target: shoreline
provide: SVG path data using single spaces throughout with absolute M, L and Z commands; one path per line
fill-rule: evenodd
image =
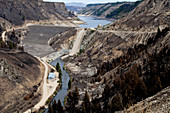
M 14 29 L 15 30 L 22 29 L 23 27 L 23 29 L 28 27 L 31 26 L 37 25 L 46 26 L 56 26 L 61 27 L 59 26 L 64 27 L 78 27 L 80 23 L 81 24 L 85 23 L 85 22 L 81 20 L 77 20 L 63 21 L 59 20 L 61 21 L 44 20 L 37 21 L 31 20 L 30 21 L 26 20 L 25 23 L 24 23 L 21 25 L 13 25 L 9 28 L 11 29 L 7 29 L 4 31 L 8 32 Z
M 118 19 L 111 19 L 103 17 L 100 17 L 92 15 L 88 15 L 80 14 L 76 14 L 76 16 L 89 17 L 94 17 L 100 19 L 102 19 L 114 22 L 115 21 Z

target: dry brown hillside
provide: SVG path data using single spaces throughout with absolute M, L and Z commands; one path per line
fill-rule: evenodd
M 91 16 L 96 16 L 102 18 L 116 19 L 121 18 L 125 16 L 137 6 L 140 2 L 141 1 L 133 2 L 114 2 L 113 0 L 113 3 L 103 3 L 89 4 L 84 8 L 79 11 L 78 10 L 78 14 L 86 15 Z
M 43 2 L 43 0 L 4 0 L 0 0 L 0 17 L 15 25 L 21 25 L 26 21 L 36 21 L 47 20 L 51 22 L 55 21 L 67 21 L 74 20 L 78 19 L 75 15 L 67 11 L 67 10 L 64 3 L 58 2 Z
M 38 86 L 40 86 L 44 72 L 43 71 L 44 68 L 42 64 L 35 58 L 27 53 L 23 52 L 9 51 L 5 50 L 0 50 L 0 93 L 0 112 L 3 113 L 21 111 L 27 110 L 27 108 L 32 106 L 32 104 L 34 104 L 38 102 L 40 98 L 40 94 L 36 93 Z

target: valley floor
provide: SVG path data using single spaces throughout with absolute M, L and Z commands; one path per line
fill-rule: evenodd
M 39 102 L 32 108 L 26 111 L 25 113 L 31 113 L 31 111 L 35 111 L 38 110 L 43 106 L 45 106 L 46 102 L 51 95 L 52 97 L 52 95 L 56 90 L 59 84 L 58 82 L 59 78 L 59 76 L 58 72 L 55 72 L 55 79 L 50 80 L 48 79 L 49 69 L 53 68 L 55 68 L 50 65 L 45 62 L 47 61 L 44 61 L 39 58 L 36 58 L 40 60 L 39 61 L 44 65 L 45 69 L 43 81 L 43 83 L 41 87 L 42 87 L 42 96 L 40 102 Z M 52 68 L 49 68 L 50 67 Z

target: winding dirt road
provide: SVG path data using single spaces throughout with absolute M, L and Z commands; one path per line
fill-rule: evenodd
M 14 29 L 14 27 L 10 29 L 7 29 L 5 32 L 4 30 L 1 36 L 3 41 L 5 42 L 5 36 L 6 32 L 9 32 L 15 30 L 24 29 L 28 27 L 29 26 L 35 25 L 31 23 L 28 23 L 28 24 L 21 26 L 15 27 Z
M 56 81 L 60 80 L 58 78 L 58 73 L 56 73 L 56 79 L 55 80 L 50 82 L 49 84 L 47 81 L 48 74 L 49 70 L 49 67 L 47 66 L 53 67 L 51 66 L 44 61 L 37 57 L 38 60 L 44 65 L 45 69 L 43 82 L 42 91 L 43 89 L 42 96 L 42 97 L 39 103 L 36 104 L 33 108 L 28 110 L 25 112 L 23 113 L 31 113 L 32 110 L 35 111 L 39 109 L 40 107 L 44 106 L 47 100 L 53 93 L 56 89 L 58 85 L 58 82 Z
M 41 61 L 42 64 L 44 65 L 45 69 L 43 83 L 43 92 L 41 101 L 37 104 L 35 105 L 33 109 L 39 109 L 41 105 L 42 106 L 45 105 L 46 100 L 48 99 L 48 95 L 47 91 L 48 87 L 47 89 L 47 84 L 48 70 L 48 65 L 40 59 L 38 60 Z
M 2 36 L 2 41 L 5 42 L 5 37 L 6 31 L 3 32 L 1 38 Z
M 5 43 L 6 39 L 5 40 L 6 36 L 5 37 L 6 32 L 9 32 L 15 30 L 28 28 L 26 27 L 30 26 L 34 24 L 27 24 L 24 26 L 18 27 L 9 29 L 5 31 L 4 30 L 1 36 L 2 37 L 2 41 L 4 41 Z

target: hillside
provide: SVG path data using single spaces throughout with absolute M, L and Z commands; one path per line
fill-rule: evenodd
M 116 19 L 120 18 L 125 16 L 137 6 L 140 2 L 141 1 L 136 1 L 138 2 L 121 2 L 109 3 L 93 4 L 89 4 L 84 8 L 82 10 L 78 11 L 78 14 L 86 15 L 91 16 L 95 16 L 103 18 Z
M 35 58 L 27 53 L 23 52 L 19 52 L 10 50 L 5 50 L 1 49 L 0 52 L 0 83 L 1 81 L 0 88 L 0 111 L 1 113 L 14 112 L 18 111 L 22 112 L 33 106 L 35 104 L 40 100 L 41 95 L 38 95 L 42 92 L 37 91 L 38 86 L 40 86 L 44 74 L 43 70 L 44 68 L 42 64 Z
M 12 26 L 12 24 L 8 21 L 5 19 L 1 17 L 0 18 L 0 24 L 1 32 L 7 29 L 10 29 Z
M 67 11 L 67 10 L 64 3 L 56 2 L 44 2 L 41 0 L 14 0 L 16 1 L 10 0 L 0 0 L 0 17 L 6 20 L 14 25 L 21 25 L 25 23 L 23 22 L 41 21 L 46 21 L 47 23 L 51 23 L 56 24 L 56 22 L 67 21 L 75 20 L 78 19 L 75 15 Z
M 170 26 L 170 13 L 169 9 L 170 3 L 168 0 L 161 0 L 163 1 L 158 0 L 152 1 L 154 0 L 144 0 L 143 2 L 125 17 L 113 23 L 111 24 L 113 25 L 108 26 L 109 29 L 116 30 L 127 30 L 140 31 L 138 30 L 145 31 L 156 31 L 158 28 L 159 27 L 162 29 L 166 27 L 166 26 Z
M 158 112 L 165 113 L 166 111 L 170 111 L 170 106 L 169 108 L 170 104 L 169 100 L 170 98 L 170 87 L 168 87 L 159 92 L 157 94 L 145 99 L 145 100 L 142 101 L 130 107 L 129 109 L 123 111 L 125 112 L 129 112 L 133 113 L 140 112 Z M 120 112 L 115 112 L 118 113 L 122 113 L 122 111 L 118 111 Z
M 169 56 L 170 31 L 169 6 L 169 1 L 165 0 L 145 0 L 125 17 L 113 23 L 102 28 L 94 29 L 87 29 L 86 34 L 83 38 L 83 40 L 79 54 L 75 55 L 70 61 L 65 64 L 65 68 L 69 71 L 72 78 L 71 83 L 71 88 L 68 94 L 67 101 L 66 105 L 64 110 L 68 112 L 105 113 L 112 113 L 116 111 L 120 111 L 128 108 L 132 105 L 136 104 L 145 99 L 149 105 L 149 107 L 141 105 L 134 107 L 137 112 L 141 108 L 142 113 L 150 109 L 154 112 L 158 111 L 169 112 L 169 96 L 167 96 L 169 94 L 170 79 L 169 72 L 170 57 Z M 163 92 L 165 87 L 168 87 L 164 94 L 165 95 L 154 95 Z M 161 108 L 156 106 L 167 106 Z M 153 99 L 148 98 L 153 96 Z M 144 106 L 148 109 L 143 109 Z M 163 100 L 167 97 L 166 101 Z M 142 24 L 139 29 L 139 25 Z M 151 100 L 156 99 L 153 101 Z
M 49 40 L 48 43 L 54 50 L 59 51 L 62 49 L 71 49 L 73 45 L 73 41 L 74 41 L 76 37 L 75 37 L 77 33 L 77 29 L 73 28 L 69 30 L 67 30 L 67 31 L 56 35 Z

